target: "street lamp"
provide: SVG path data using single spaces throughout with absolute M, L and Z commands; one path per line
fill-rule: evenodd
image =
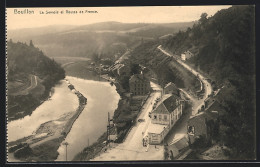
M 67 160 L 67 146 L 69 145 L 68 142 L 65 142 L 62 144 L 66 146 L 66 162 Z

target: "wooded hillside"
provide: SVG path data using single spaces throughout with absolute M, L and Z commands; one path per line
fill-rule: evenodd
M 188 63 L 198 69 L 202 70 L 204 72 L 220 86 L 224 85 L 225 87 L 220 93 L 219 100 L 225 109 L 225 113 L 221 118 L 220 142 L 231 148 L 230 156 L 234 159 L 252 159 L 255 155 L 255 125 L 256 114 L 255 87 L 255 10 L 254 6 L 232 6 L 231 8 L 221 10 L 211 17 L 207 17 L 207 13 L 203 13 L 198 23 L 191 28 L 188 28 L 186 32 L 181 31 L 175 36 L 164 42 L 163 47 L 178 55 L 188 50 L 195 54 L 195 56 L 188 60 Z
M 8 91 L 8 116 L 11 120 L 14 119 L 20 118 L 31 113 L 40 103 L 41 101 L 49 95 L 50 90 L 57 82 L 65 77 L 65 73 L 63 69 L 53 60 L 44 55 L 42 51 L 35 47 L 31 41 L 29 45 L 19 42 L 15 43 L 11 40 L 7 42 L 7 54 L 8 76 L 8 85 L 7 83 Z

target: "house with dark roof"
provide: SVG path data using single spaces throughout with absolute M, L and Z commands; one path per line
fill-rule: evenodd
M 149 144 L 160 144 L 169 131 L 180 118 L 182 114 L 183 105 L 182 102 L 181 98 L 173 94 L 167 94 L 162 97 L 162 98 L 157 104 L 157 105 L 154 109 L 151 114 L 151 123 L 149 126 L 148 130 L 148 134 Z
M 189 149 L 189 144 L 188 139 L 186 135 L 182 135 L 178 138 L 177 136 L 177 139 L 170 143 L 169 144 L 167 148 L 168 148 L 168 153 L 170 157 L 170 159 L 175 159 L 179 157 L 188 149 Z
M 171 82 L 170 82 L 167 84 L 166 85 L 163 90 L 163 94 L 172 94 L 179 95 L 179 90 L 175 84 Z
M 219 114 L 218 111 L 208 111 L 208 110 L 204 112 L 201 112 L 193 116 L 192 115 L 188 121 L 187 130 L 189 141 L 190 144 L 193 144 L 197 139 L 202 138 L 206 139 L 206 141 L 211 141 L 212 137 L 217 131 L 218 122 L 218 118 Z
M 147 94 L 150 90 L 151 86 L 150 88 L 150 81 L 146 78 L 145 78 L 143 74 L 135 74 L 131 76 L 129 80 L 130 93 L 132 93 L 132 95 L 142 95 L 142 96 Z

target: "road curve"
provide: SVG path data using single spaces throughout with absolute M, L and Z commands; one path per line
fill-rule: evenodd
M 161 45 L 157 47 L 161 52 L 170 57 L 172 57 L 181 65 L 193 74 L 198 77 L 203 84 L 205 89 L 205 92 L 203 98 L 200 100 L 199 101 L 198 107 L 195 108 L 195 111 L 193 111 L 193 114 L 195 114 L 199 111 L 197 110 L 200 109 L 203 104 L 204 106 L 204 101 L 212 92 L 212 87 L 210 83 L 206 80 L 204 76 L 189 66 L 178 58 L 177 56 L 173 55 L 170 53 L 164 50 L 161 46 Z

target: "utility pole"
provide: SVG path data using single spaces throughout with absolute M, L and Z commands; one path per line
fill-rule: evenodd
M 88 148 L 89 146 L 89 137 L 88 139 Z
M 110 148 L 110 115 L 108 111 L 108 119 L 107 132 L 107 141 L 109 145 Z
M 69 145 L 68 142 L 66 142 L 62 144 L 66 146 L 66 162 L 67 160 L 67 146 Z

